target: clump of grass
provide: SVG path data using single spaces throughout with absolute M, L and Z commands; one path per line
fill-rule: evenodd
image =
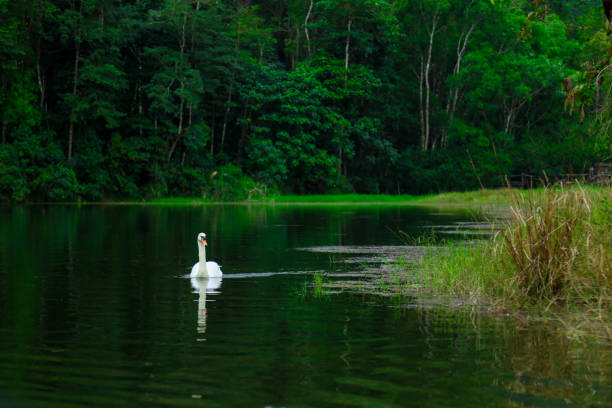
M 585 189 L 579 186 L 570 189 L 561 187 L 545 189 L 534 196 L 525 195 L 515 196 L 510 218 L 502 230 L 491 240 L 481 244 L 447 245 L 444 250 L 425 257 L 421 265 L 421 280 L 423 288 L 437 295 L 447 294 L 455 297 L 491 305 L 497 309 L 550 317 L 560 322 L 570 331 L 577 335 L 585 331 L 594 331 L 607 338 L 612 338 L 612 233 L 611 189 Z
M 501 266 L 508 269 L 514 281 L 511 286 L 517 290 L 517 297 L 536 302 L 546 302 L 550 304 L 599 304 L 603 301 L 609 301 L 608 296 L 612 287 L 610 231 L 610 214 L 606 209 L 608 197 L 601 194 L 589 194 L 581 188 L 570 190 L 561 188 L 557 190 L 547 190 L 542 199 L 536 201 L 529 198 L 518 199 L 512 209 L 512 221 L 499 235 L 494 243 L 494 254 L 498 254 Z
M 327 282 L 327 276 L 322 272 L 317 271 L 313 275 L 313 279 L 312 283 L 305 282 L 299 287 L 294 291 L 294 295 L 299 298 L 305 299 L 311 296 L 314 298 L 322 298 L 327 296 L 330 294 L 325 290 L 325 286 Z
M 323 297 L 325 294 L 324 285 L 325 281 L 325 277 L 323 273 L 321 272 L 315 272 L 313 276 L 313 293 L 314 297 Z
M 414 279 L 418 279 L 418 285 L 421 293 L 426 292 L 437 296 L 448 295 L 459 300 L 464 300 L 472 303 L 485 299 L 489 300 L 496 297 L 497 288 L 495 284 L 498 280 L 499 271 L 493 268 L 489 269 L 490 265 L 482 260 L 490 258 L 491 247 L 471 241 L 462 243 L 448 243 L 438 251 L 433 252 L 423 258 L 418 271 L 414 275 Z

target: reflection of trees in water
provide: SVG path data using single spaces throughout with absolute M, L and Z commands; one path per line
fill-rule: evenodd
M 509 357 L 506 362 L 506 367 L 516 374 L 507 384 L 508 389 L 516 395 L 525 394 L 540 396 L 575 403 L 576 394 L 580 396 L 582 405 L 588 405 L 589 402 L 596 403 L 601 400 L 601 389 L 609 386 L 611 379 L 608 369 L 606 374 L 606 367 L 612 360 L 612 346 L 608 345 L 577 344 L 567 339 L 559 329 L 536 323 L 532 323 L 529 327 L 517 329 L 505 336 Z
M 612 362 L 612 345 L 607 344 L 577 343 L 567 338 L 562 327 L 554 326 L 552 322 L 526 322 L 507 316 L 490 317 L 479 311 L 462 311 L 434 308 L 419 310 L 419 330 L 425 337 L 424 341 L 432 354 L 439 348 L 437 341 L 450 338 L 452 343 L 452 361 L 489 361 L 491 386 L 508 390 L 508 406 L 521 406 L 532 404 L 536 398 L 547 398 L 549 402 L 556 401 L 563 405 L 572 404 L 600 406 L 603 395 L 610 394 L 611 375 L 609 367 Z

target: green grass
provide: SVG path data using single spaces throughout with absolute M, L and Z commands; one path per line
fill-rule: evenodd
M 274 195 L 261 200 L 241 201 L 235 203 L 287 204 L 315 205 L 328 204 L 336 204 L 341 205 L 350 204 L 425 204 L 442 205 L 446 204 L 459 205 L 509 205 L 517 195 L 521 197 L 528 195 L 539 197 L 544 193 L 545 189 L 521 190 L 502 188 L 504 189 L 491 189 L 463 192 L 453 192 L 424 195 L 398 195 L 376 194 L 331 194 L 309 195 Z M 187 204 L 214 203 L 219 201 L 200 198 L 159 198 L 146 200 L 147 203 L 158 204 Z M 598 191 L 598 187 L 584 187 L 588 191 Z
M 324 289 L 324 286 L 326 282 L 326 278 L 322 272 L 315 272 L 313 276 L 313 296 L 317 298 L 319 297 L 323 297 L 326 293 Z
M 431 196 L 423 197 L 422 202 L 441 203 L 478 204 L 505 204 L 511 201 L 513 194 L 524 194 L 527 190 L 515 190 L 503 188 L 504 189 L 489 189 L 464 192 L 452 192 L 442 193 Z
M 413 202 L 422 198 L 421 196 L 403 195 L 364 194 L 329 194 L 327 195 L 283 195 L 271 197 L 265 200 L 265 202 L 278 203 L 323 204 L 328 204 L 363 203 L 400 203 Z
M 287 203 L 312 204 L 426 204 L 503 204 L 509 202 L 513 190 L 503 189 L 491 189 L 468 192 L 459 192 L 435 194 L 423 195 L 396 195 L 374 194 L 340 194 L 318 195 L 283 195 L 271 197 L 264 201 L 279 204 Z
M 218 201 L 210 199 L 205 198 L 191 197 L 168 197 L 166 198 L 153 198 L 141 201 L 143 202 L 141 203 L 154 204 L 183 205 L 204 204 L 210 204 Z
M 366 194 L 331 194 L 325 195 L 278 195 L 272 196 L 259 200 L 251 200 L 232 202 L 248 204 L 250 203 L 267 204 L 346 204 L 407 203 L 419 201 L 427 198 L 431 196 L 393 195 L 384 195 L 378 194 L 374 195 Z M 183 204 L 214 203 L 222 201 L 200 198 L 175 197 L 173 198 L 161 198 L 149 199 L 143 202 L 154 204 Z
M 612 337 L 612 191 L 608 188 L 583 188 L 579 187 L 545 189 L 529 194 L 515 195 L 511 210 L 511 218 L 502 230 L 492 239 L 482 244 L 447 245 L 441 250 L 424 257 L 415 278 L 424 295 L 445 296 L 487 306 L 493 310 L 550 320 L 565 328 L 567 333 L 578 337 L 584 335 L 609 341 Z
M 419 205 L 423 204 L 442 205 L 448 204 L 457 205 L 465 205 L 508 204 L 512 196 L 518 190 L 500 189 L 493 190 L 483 190 L 468 192 L 458 192 L 424 195 L 397 195 L 375 194 L 332 194 L 310 195 L 281 195 L 271 196 L 261 200 L 231 202 L 238 204 L 298 205 L 343 205 L 360 204 Z M 222 201 L 193 197 L 171 197 L 169 198 L 159 198 L 144 200 L 136 203 L 180 205 L 207 204 L 222 203 Z
M 331 294 L 325 288 L 328 282 L 328 278 L 323 272 L 317 271 L 313 275 L 312 283 L 305 281 L 293 292 L 294 296 L 304 300 L 310 297 L 315 298 L 325 298 Z
M 540 196 L 545 189 L 521 190 L 503 188 L 461 192 L 450 192 L 437 194 L 417 195 L 360 194 L 330 194 L 308 195 L 272 195 L 259 199 L 236 201 L 225 201 L 217 199 L 198 197 L 174 197 L 152 198 L 137 200 L 127 200 L 92 202 L 81 201 L 77 204 L 142 205 L 196 205 L 235 204 L 248 205 L 253 204 L 276 205 L 391 205 L 451 205 L 462 206 L 509 205 L 517 194 L 521 197 L 527 195 Z M 585 190 L 593 192 L 601 189 L 597 187 L 585 187 Z

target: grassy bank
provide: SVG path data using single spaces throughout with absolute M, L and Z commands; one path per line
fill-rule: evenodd
M 361 194 L 329 194 L 295 195 L 264 194 L 254 195 L 244 199 L 224 199 L 217 197 L 168 197 L 119 200 L 87 201 L 77 201 L 78 204 L 122 204 L 192 205 L 231 204 L 300 205 L 358 205 L 362 204 L 379 205 L 448 205 L 452 206 L 509 205 L 516 195 L 523 196 L 528 194 L 537 197 L 541 196 L 544 189 L 523 190 L 500 188 L 461 192 L 449 192 L 436 194 L 418 195 Z M 584 187 L 589 192 L 600 191 L 599 187 Z M 64 202 L 64 204 L 73 204 L 76 202 Z M 247 197 L 247 193 L 237 195 Z
M 281 205 L 286 204 L 301 204 L 306 205 L 310 204 L 314 205 L 325 204 L 355 204 L 394 203 L 398 204 L 416 202 L 427 198 L 430 196 L 390 195 L 347 194 L 337 195 L 277 195 L 268 197 L 261 199 L 257 199 L 238 201 L 222 201 L 203 198 L 166 198 L 150 199 L 146 201 L 147 203 L 160 204 L 199 204 L 222 203 L 247 204 L 277 204 Z
M 256 199 L 240 201 L 233 201 L 228 203 L 241 204 L 265 204 L 276 205 L 293 204 L 310 205 L 333 204 L 400 204 L 420 202 L 428 199 L 432 196 L 392 195 L 345 194 L 337 195 L 331 194 L 329 195 L 277 195 L 271 196 L 261 199 Z M 147 203 L 158 204 L 201 204 L 224 203 L 224 201 L 215 200 L 203 198 L 160 198 L 146 200 Z
M 458 301 L 487 306 L 490 310 L 518 315 L 531 319 L 545 319 L 564 326 L 568 334 L 575 336 L 587 335 L 612 340 L 612 190 L 608 188 L 569 188 L 548 189 L 514 195 L 511 207 L 511 217 L 501 231 L 484 244 L 447 245 L 440 251 L 432 252 L 417 265 L 400 262 L 397 273 L 404 276 L 405 289 L 416 289 L 422 295 L 444 297 Z
M 366 204 L 370 203 L 375 204 L 445 204 L 460 205 L 483 204 L 505 204 L 510 201 L 514 190 L 506 189 L 488 189 L 475 191 L 443 193 L 417 196 L 411 195 L 360 194 L 318 195 L 282 195 L 269 198 L 267 202 L 281 204 L 285 203 L 316 204 Z
M 503 189 L 490 189 L 466 192 L 456 192 L 416 196 L 412 195 L 361 194 L 336 194 L 314 195 L 275 195 L 261 199 L 229 202 L 236 204 L 258 204 L 289 205 L 293 204 L 308 205 L 361 204 L 387 204 L 394 205 L 413 204 L 470 205 L 507 204 L 511 201 L 514 194 L 524 195 L 526 191 Z M 167 204 L 186 205 L 201 204 L 224 203 L 218 200 L 193 197 L 171 197 L 144 200 L 139 202 L 153 204 Z

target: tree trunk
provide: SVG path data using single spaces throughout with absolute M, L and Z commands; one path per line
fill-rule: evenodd
M 170 163 L 173 154 L 177 145 L 181 138 L 183 134 L 183 120 L 184 114 L 183 116 L 184 104 L 184 98 L 181 97 L 180 102 L 179 111 L 180 109 L 179 121 L 177 130 L 177 134 L 170 148 L 167 160 L 167 163 Z M 184 84 L 181 80 L 181 94 L 184 89 Z
M 240 138 L 238 143 L 237 156 L 237 163 L 240 167 L 241 161 L 242 153 L 244 149 L 244 145 L 248 137 L 250 121 L 247 121 L 247 118 L 252 114 L 251 109 L 247 108 L 244 108 L 243 111 L 241 123 L 241 133 Z
M 506 116 L 505 125 L 504 130 L 506 134 L 510 135 L 510 131 L 514 116 L 514 107 L 511 107 Z
M 177 145 L 183 134 L 184 108 L 185 101 L 184 96 L 184 87 L 185 89 L 184 81 L 180 80 L 180 86 L 179 120 L 176 137 L 170 148 L 167 160 L 167 163 L 170 163 L 173 154 L 175 150 Z M 184 53 L 186 44 L 186 34 L 187 12 L 184 12 L 182 28 L 181 29 L 181 38 L 179 43 L 180 49 L 180 61 L 182 62 L 184 57 Z M 175 75 L 178 75 L 178 68 L 175 63 Z
M 73 102 L 69 119 L 68 146 L 68 161 L 72 158 L 73 143 L 74 131 L 74 125 L 75 107 L 77 95 L 78 78 L 79 70 L 80 44 L 80 32 L 75 35 L 75 56 L 74 63 L 73 86 L 72 92 L 73 96 Z
M 309 8 L 305 18 L 304 25 L 304 30 L 307 43 L 307 46 L 308 56 L 311 56 L 312 51 L 311 50 L 311 46 L 309 33 L 308 28 L 308 21 L 310 17 L 312 11 L 314 0 L 310 0 Z
M 466 149 L 474 174 L 477 179 L 482 190 L 486 189 L 485 188 L 479 175 L 478 174 L 475 164 L 470 153 L 469 149 Z
M 223 152 L 225 136 L 226 134 L 227 124 L 231 107 L 233 91 L 233 87 L 234 83 L 233 74 L 232 75 L 232 79 L 230 84 L 230 88 L 228 94 L 228 98 L 226 103 L 226 107 L 224 115 L 224 121 L 222 127 L 220 147 L 220 153 L 222 153 Z
M 423 91 L 424 87 L 424 58 L 421 54 L 420 59 L 420 64 L 419 71 L 417 75 L 419 82 L 419 119 L 420 129 L 421 149 L 425 150 L 424 144 L 425 136 L 425 128 L 424 123 L 425 125 L 424 112 L 424 95 Z
M 216 116 L 214 108 L 214 104 L 213 102 L 212 120 L 211 133 L 211 137 L 210 152 L 211 156 L 214 156 L 214 148 L 215 134 Z
M 349 14 L 347 28 L 347 32 L 345 48 L 345 88 L 346 86 L 346 82 L 348 78 L 349 62 L 349 56 L 350 40 L 350 36 L 352 20 L 352 16 L 350 15 Z
M 230 85 L 227 99 L 222 128 L 221 135 L 220 149 L 220 153 L 222 153 L 224 148 L 224 143 L 231 106 L 233 93 L 233 89 L 235 77 L 235 70 L 233 67 L 230 79 Z M 238 53 L 240 41 L 241 27 L 239 23 L 238 25 L 237 36 L 235 44 L 235 54 L 234 63 L 237 64 L 238 60 Z
M 353 16 L 349 15 L 347 25 L 347 33 L 345 47 L 345 66 L 344 83 L 344 87 L 346 90 L 348 77 L 349 67 L 350 43 L 350 36 L 352 21 L 352 17 Z M 339 159 L 338 166 L 338 179 L 342 176 L 343 162 L 343 154 L 344 134 L 345 130 L 343 126 L 340 130 L 339 138 L 339 142 L 338 159 Z
M 343 135 L 342 136 L 341 134 L 340 143 L 338 154 L 339 161 L 338 166 L 338 180 L 339 180 L 342 174 L 343 153 L 342 137 Z
M 42 34 L 39 34 L 36 41 L 36 66 L 37 80 L 39 87 L 40 95 L 39 99 L 41 114 L 44 108 L 46 88 L 44 74 L 41 68 L 40 60 L 41 54 L 41 42 Z M 43 28 L 42 23 L 43 9 L 42 0 L 39 0 L 38 4 L 37 23 L 40 29 L 42 33 Z
M 295 29 L 296 36 L 294 52 L 293 63 L 293 68 L 294 70 L 296 65 L 299 60 L 299 53 L 300 37 L 300 33 L 299 26 L 297 23 Z
M 442 135 L 441 147 L 446 147 L 450 130 L 453 123 L 460 91 L 460 87 L 455 87 L 451 89 L 448 100 L 446 110 L 448 120 L 446 129 Z M 457 59 L 453 71 L 453 75 L 457 75 L 460 73 L 461 69 L 462 60 L 465 55 L 467 47 L 470 37 L 476 26 L 475 22 L 467 32 L 460 35 L 457 47 Z
M 37 39 L 36 58 L 36 65 L 37 81 L 39 86 L 40 96 L 40 106 L 41 112 L 43 111 L 45 99 L 45 87 L 46 89 L 44 75 L 41 69 L 40 58 L 41 54 L 40 43 L 41 40 L 40 37 Z
M 200 0 L 196 0 L 196 12 L 193 19 L 192 18 L 191 27 L 191 52 L 193 53 L 195 49 L 195 23 L 197 16 L 198 13 L 200 9 L 201 3 L 200 5 Z
M 78 81 L 79 75 L 79 66 L 80 50 L 82 29 L 79 21 L 74 28 L 75 32 L 74 33 L 75 57 L 74 62 L 73 85 L 72 93 L 73 97 L 72 105 L 69 120 L 68 143 L 68 153 L 67 157 L 69 161 L 72 157 L 74 132 L 75 118 L 75 106 L 77 102 Z M 79 15 L 82 16 L 83 2 L 80 2 L 79 7 Z M 72 5 L 72 9 L 75 10 L 76 6 L 73 0 Z
M 142 119 L 144 112 L 142 98 L 141 82 L 140 78 L 139 78 L 136 85 L 137 89 L 138 107 L 138 113 L 140 118 Z M 139 126 L 139 135 L 142 139 L 143 134 L 143 130 L 142 126 Z M 142 72 L 142 63 L 139 58 L 139 72 Z
M 430 141 L 430 101 L 431 87 L 429 75 L 430 75 L 433 47 L 434 39 L 436 34 L 437 28 L 439 8 L 439 3 L 438 5 L 432 19 L 431 29 L 428 29 L 429 37 L 427 56 L 424 73 L 425 96 L 424 117 L 424 121 L 423 150 L 428 150 Z

